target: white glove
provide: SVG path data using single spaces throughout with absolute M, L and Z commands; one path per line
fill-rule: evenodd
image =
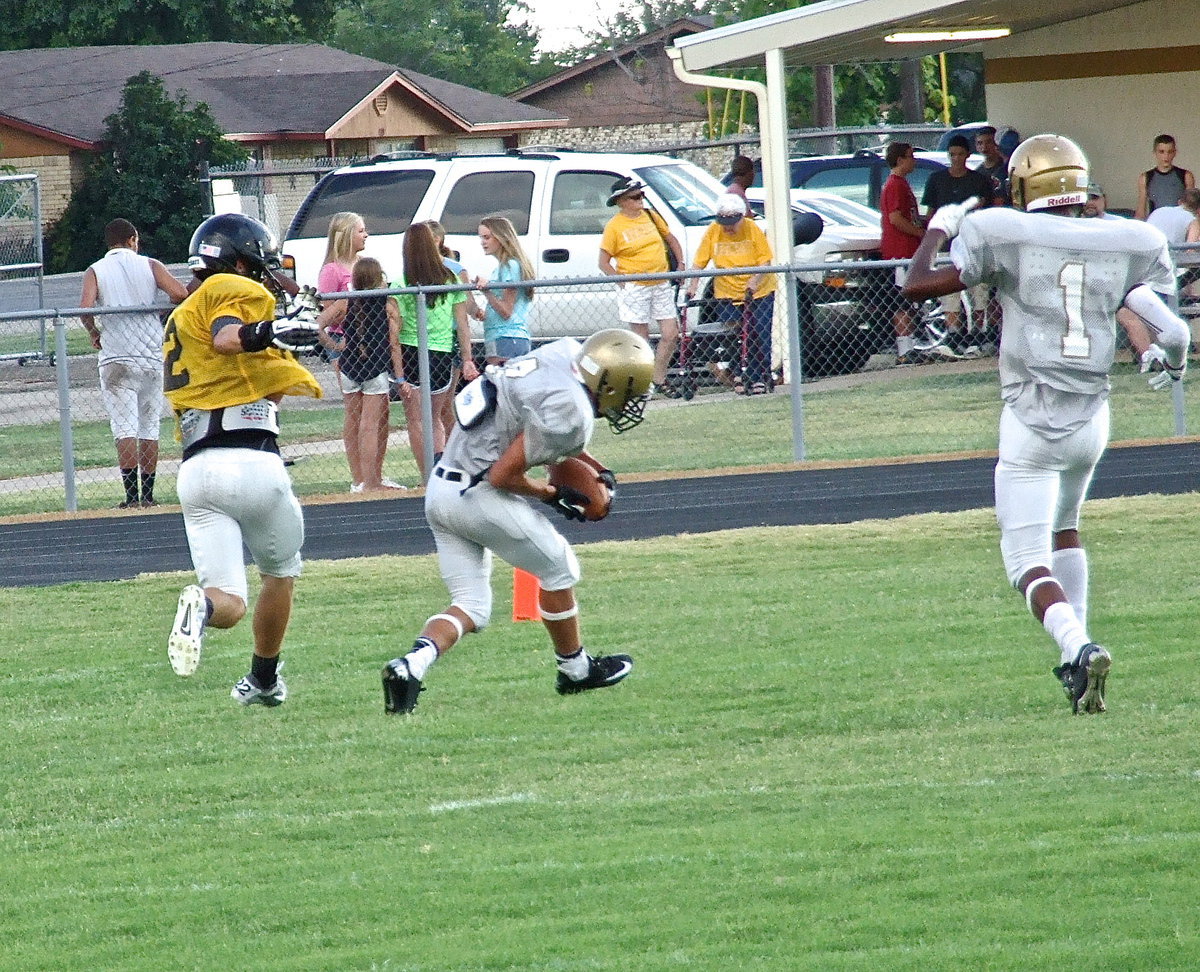
M 1166 352 L 1157 344 L 1151 344 L 1147 350 L 1143 353 L 1140 359 L 1141 364 L 1140 369 L 1141 373 L 1151 373 L 1147 383 L 1152 389 L 1157 390 L 1170 386 L 1172 382 L 1181 381 L 1186 370 L 1187 363 L 1186 356 L 1179 367 L 1173 367 L 1169 364 Z
M 305 286 L 286 303 L 277 301 L 276 317 L 280 319 L 297 320 L 305 321 L 314 319 L 321 310 L 321 306 L 316 294 L 316 289 L 310 286 Z
M 980 197 L 972 196 L 963 203 L 946 205 L 939 208 L 930 219 L 928 225 L 928 230 L 940 230 L 950 239 L 956 238 L 962 221 L 968 213 L 980 204 Z
M 278 348 L 297 353 L 309 351 L 319 344 L 318 326 L 314 318 L 305 319 L 311 312 L 299 311 L 292 317 L 279 319 L 273 322 L 272 329 L 271 344 Z

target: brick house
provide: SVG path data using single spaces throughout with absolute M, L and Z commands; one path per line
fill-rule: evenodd
M 248 147 L 259 164 L 306 161 L 410 149 L 449 151 L 495 151 L 517 146 L 519 138 L 563 126 L 565 119 L 548 110 L 319 45 L 264 45 L 216 43 L 0 51 L 0 162 L 40 176 L 44 225 L 51 225 L 62 213 L 90 155 L 100 147 L 106 117 L 118 110 L 125 81 L 143 70 L 161 78 L 172 98 L 182 92 L 191 104 L 205 103 L 228 138 Z

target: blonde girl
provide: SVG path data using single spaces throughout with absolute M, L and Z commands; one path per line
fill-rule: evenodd
M 497 259 L 498 269 L 492 282 L 478 276 L 474 282 L 485 300 L 483 323 L 486 362 L 490 364 L 501 363 L 506 359 L 528 353 L 531 343 L 527 319 L 528 309 L 533 297 L 533 288 L 528 286 L 507 286 L 496 289 L 481 289 L 491 284 L 516 284 L 535 278 L 532 265 L 521 247 L 513 224 L 504 216 L 487 216 L 480 221 L 478 233 L 484 253 Z

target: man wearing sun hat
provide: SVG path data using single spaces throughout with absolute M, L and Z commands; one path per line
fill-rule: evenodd
M 746 394 L 761 394 L 768 390 L 770 377 L 771 337 L 776 282 L 774 274 L 755 273 L 742 275 L 724 275 L 713 278 L 714 306 L 719 320 L 730 327 L 742 322 L 748 303 L 750 311 L 747 334 L 746 365 L 739 390 Z M 752 219 L 747 218 L 743 199 L 734 193 L 725 193 L 718 198 L 714 220 L 700 241 L 691 269 L 702 270 L 711 263 L 719 269 L 772 265 L 772 253 L 764 232 Z M 701 278 L 691 278 L 688 282 L 688 297 L 694 298 Z
M 677 267 L 683 267 L 684 258 L 680 244 L 661 217 L 645 207 L 645 185 L 636 179 L 624 177 L 614 182 L 606 205 L 618 207 L 618 211 L 606 225 L 601 239 L 598 266 L 604 275 L 648 274 L 669 271 L 668 252 L 673 256 Z M 666 384 L 666 375 L 678 338 L 678 330 L 673 286 L 667 281 L 645 280 L 618 284 L 618 302 L 620 321 L 648 341 L 650 320 L 657 321 L 660 331 L 653 377 L 654 391 L 674 398 L 679 393 Z

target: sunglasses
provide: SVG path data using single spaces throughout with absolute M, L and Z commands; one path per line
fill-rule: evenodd
M 641 200 L 645 198 L 645 194 L 639 191 L 632 193 L 627 193 L 625 197 L 634 200 Z

